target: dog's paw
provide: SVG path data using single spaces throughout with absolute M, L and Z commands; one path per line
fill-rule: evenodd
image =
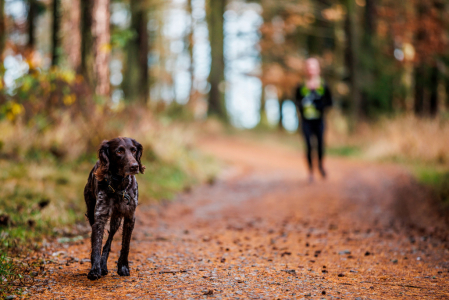
M 92 280 L 96 280 L 100 278 L 101 278 L 102 274 L 101 276 L 102 271 L 98 268 L 98 270 L 96 267 L 95 269 L 91 269 L 87 276 L 88 278 L 88 279 Z
M 108 274 L 107 259 L 106 259 L 103 257 L 102 256 L 100 265 L 101 271 L 102 276 L 104 276 Z
M 120 265 L 122 266 L 118 266 L 118 270 L 117 271 L 120 276 L 130 276 L 130 274 L 129 267 L 125 265 Z

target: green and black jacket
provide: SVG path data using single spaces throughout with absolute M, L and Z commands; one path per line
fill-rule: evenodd
M 295 103 L 297 106 L 301 116 L 302 120 L 322 120 L 324 116 L 324 112 L 327 107 L 332 106 L 332 96 L 329 88 L 323 81 L 317 89 L 313 90 L 308 89 L 305 85 L 300 85 L 296 90 Z

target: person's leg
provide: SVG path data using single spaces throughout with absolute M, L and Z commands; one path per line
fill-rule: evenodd
M 302 129 L 305 142 L 306 146 L 306 155 L 309 171 L 309 180 L 312 181 L 313 179 L 313 174 L 312 155 L 311 136 L 312 132 L 311 125 L 308 121 L 303 121 L 302 124 Z
M 318 163 L 320 172 L 323 178 L 326 177 L 326 173 L 323 165 L 324 153 L 324 121 L 320 121 L 317 125 L 316 132 L 317 141 L 318 155 Z

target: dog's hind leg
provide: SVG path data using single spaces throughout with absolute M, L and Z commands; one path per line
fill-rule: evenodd
M 103 248 L 101 260 L 101 272 L 102 276 L 106 275 L 108 274 L 107 263 L 108 258 L 110 250 L 111 250 L 111 244 L 114 236 L 118 229 L 119 229 L 121 222 L 122 219 L 113 213 L 111 218 L 110 225 L 110 230 L 108 238 Z
M 117 268 L 118 266 L 118 274 L 121 276 L 130 276 L 128 257 L 131 237 L 135 222 L 135 218 L 134 216 L 131 218 L 125 217 L 124 222 L 123 228 L 122 247 L 119 258 Z
M 87 210 L 87 211 L 86 215 L 89 221 L 91 227 L 92 227 L 95 221 L 95 212 L 96 200 L 95 196 L 91 190 L 90 187 L 89 183 L 85 188 L 84 191 L 84 196 L 86 204 Z

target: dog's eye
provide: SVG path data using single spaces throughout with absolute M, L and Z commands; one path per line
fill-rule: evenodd
M 137 150 L 133 148 L 132 150 L 131 148 L 132 153 L 135 153 L 136 151 Z
M 115 152 L 118 154 L 123 154 L 123 150 L 121 149 L 120 149 Z

